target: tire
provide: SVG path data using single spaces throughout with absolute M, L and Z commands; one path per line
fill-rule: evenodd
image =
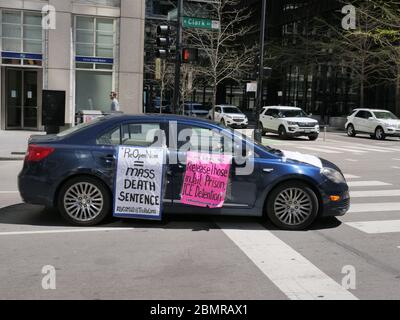
M 286 130 L 284 126 L 280 126 L 278 130 L 278 133 L 280 138 L 285 140 L 286 139 L 288 138 Z
M 302 230 L 307 228 L 314 222 L 318 215 L 319 208 L 319 204 L 317 196 L 313 190 L 306 184 L 299 181 L 289 181 L 278 186 L 269 194 L 267 205 L 267 215 L 274 225 L 281 229 L 288 230 Z M 302 204 L 303 209 L 300 208 Z
M 312 134 L 314 135 L 309 135 L 308 137 L 310 141 L 316 141 L 318 139 L 319 135 L 320 134 Z
M 383 128 L 381 127 L 377 127 L 375 131 L 375 139 L 380 140 L 384 140 L 386 139 L 386 135 Z
M 262 131 L 262 132 L 263 137 L 267 132 L 267 130 L 263 127 L 263 123 L 261 121 L 259 124 L 259 128 L 260 127 Z
M 353 125 L 351 124 L 350 123 L 347 127 L 347 135 L 350 137 L 354 137 L 356 136 L 356 132 Z
M 226 126 L 226 123 L 224 119 L 222 119 L 220 123 L 222 124 L 220 125 Z
M 95 178 L 84 176 L 78 176 L 67 181 L 61 188 L 58 196 L 57 203 L 58 209 L 62 217 L 71 224 L 79 226 L 93 226 L 99 224 L 110 216 L 111 208 L 111 196 L 109 191 L 103 182 Z

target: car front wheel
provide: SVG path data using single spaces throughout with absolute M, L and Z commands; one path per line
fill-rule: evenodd
M 267 206 L 267 214 L 273 224 L 282 229 L 291 230 L 303 230 L 312 224 L 317 217 L 319 208 L 318 199 L 314 191 L 309 186 L 301 182 L 293 181 L 291 182 L 284 183 L 273 190 L 268 199 Z
M 347 135 L 350 137 L 355 137 L 356 135 L 356 133 L 353 125 L 351 123 L 349 126 L 348 124 L 347 131 Z
M 287 137 L 287 133 L 286 130 L 284 126 L 280 126 L 278 130 L 279 137 L 282 139 L 287 139 L 288 135 Z
M 64 219 L 74 225 L 83 226 L 91 226 L 96 225 L 104 221 L 109 216 L 111 207 L 111 196 L 106 186 L 100 180 L 90 177 L 82 176 L 71 179 L 64 184 L 61 189 L 58 196 L 58 208 Z
M 384 140 L 386 137 L 385 133 L 383 129 L 384 128 L 379 127 L 377 129 L 376 127 L 375 134 L 375 138 L 378 140 Z
M 319 135 L 317 134 L 311 134 L 313 135 L 309 135 L 308 137 L 310 141 L 314 141 L 318 139 Z

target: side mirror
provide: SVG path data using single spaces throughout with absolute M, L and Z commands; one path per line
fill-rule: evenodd
M 312 117 L 314 115 L 311 113 L 310 112 L 309 117 Z

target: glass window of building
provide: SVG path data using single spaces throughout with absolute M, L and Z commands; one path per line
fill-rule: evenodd
M 76 101 L 76 112 L 83 110 L 100 110 L 106 113 L 111 112 L 111 102 L 109 95 L 113 88 L 114 53 L 116 33 L 115 28 L 115 20 L 111 18 L 84 16 L 76 16 L 75 21 L 75 53 Z
M 5 64 L 12 64 L 41 65 L 43 46 L 43 31 L 41 23 L 42 19 L 42 14 L 38 12 L 2 10 L 1 13 L 1 39 L 2 63 Z

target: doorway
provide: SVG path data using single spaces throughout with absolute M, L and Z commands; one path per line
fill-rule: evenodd
M 39 122 L 38 83 L 38 70 L 27 69 L 5 68 L 5 99 L 6 121 L 6 129 L 17 129 L 37 130 L 39 127 Z

